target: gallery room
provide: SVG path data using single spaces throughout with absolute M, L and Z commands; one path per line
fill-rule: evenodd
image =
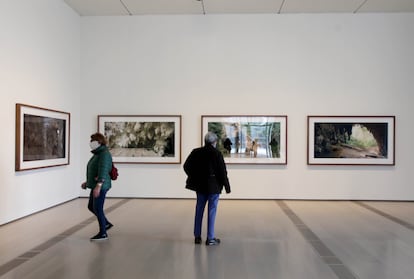
M 414 150 L 411 146 L 413 136 L 414 104 L 414 4 L 406 0 L 336 0 L 332 1 L 278 0 L 243 1 L 229 0 L 37 0 L 0 0 L 1 115 L 4 119 L 0 161 L 2 180 L 0 200 L 0 278 L 353 278 L 410 278 L 414 270 L 414 189 L 412 181 Z M 217 149 L 224 155 L 232 193 L 220 195 L 215 231 L 222 242 L 217 248 L 194 244 L 193 232 L 195 193 L 185 188 L 187 176 L 182 166 L 192 150 L 203 145 L 203 136 L 212 129 L 219 137 Z M 94 243 L 89 239 L 97 230 L 97 220 L 87 209 L 90 191 L 80 188 L 86 178 L 86 166 L 91 157 L 90 136 L 97 131 L 106 134 L 119 177 L 114 181 L 105 201 L 106 215 L 114 225 L 106 242 Z M 38 118 L 56 118 L 60 131 L 55 143 L 46 131 L 25 121 L 26 113 Z M 34 155 L 24 147 L 31 135 L 45 143 L 47 150 L 61 158 L 57 161 Z M 142 129 L 142 123 L 154 123 L 154 134 L 168 135 L 162 141 L 151 134 L 145 142 L 125 131 Z M 29 142 L 29 150 L 38 150 Z

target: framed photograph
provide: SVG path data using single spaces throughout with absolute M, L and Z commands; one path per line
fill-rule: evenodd
M 16 128 L 15 171 L 20 171 L 50 167 L 69 165 L 70 113 L 55 110 L 20 104 L 16 104 Z
M 222 153 L 226 163 L 233 164 L 287 164 L 287 116 L 220 116 L 204 115 L 202 118 L 202 144 L 204 144 L 204 135 L 210 131 L 216 133 L 218 137 L 217 147 Z
M 395 165 L 395 116 L 308 116 L 308 165 Z
M 152 164 L 181 164 L 181 115 L 159 115 L 155 116 L 147 115 L 98 115 L 98 128 L 99 132 L 105 135 L 108 141 L 108 146 L 113 158 L 114 162 L 121 163 Z

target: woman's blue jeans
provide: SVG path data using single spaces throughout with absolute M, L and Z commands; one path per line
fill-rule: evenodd
M 211 239 L 215 238 L 215 221 L 217 209 L 219 198 L 219 194 L 205 194 L 197 193 L 197 200 L 195 213 L 194 234 L 195 237 L 201 237 L 202 229 L 202 222 L 206 203 L 208 202 L 208 211 L 207 232 L 207 239 Z
M 106 226 L 108 222 L 105 215 L 104 210 L 104 204 L 107 192 L 107 190 L 101 189 L 101 191 L 99 197 L 95 198 L 93 196 L 93 190 L 91 190 L 89 198 L 88 209 L 96 216 L 99 223 L 99 227 L 100 229 L 99 233 L 102 234 L 106 234 Z

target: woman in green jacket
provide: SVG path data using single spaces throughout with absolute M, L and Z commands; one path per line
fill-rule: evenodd
M 86 182 L 82 183 L 82 189 L 90 188 L 91 190 L 89 198 L 88 209 L 96 216 L 99 223 L 99 233 L 91 238 L 91 241 L 106 240 L 108 237 L 107 232 L 113 225 L 106 219 L 104 211 L 104 203 L 107 192 L 111 187 L 111 179 L 109 173 L 112 167 L 112 157 L 106 145 L 107 143 L 106 138 L 100 133 L 91 134 L 90 147 L 93 154 L 87 165 Z

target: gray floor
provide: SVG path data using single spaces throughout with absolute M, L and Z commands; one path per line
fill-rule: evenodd
M 256 279 L 275 278 L 297 279 L 360 278 L 385 279 L 414 278 L 414 202 L 298 201 L 276 201 L 220 200 L 215 233 L 223 240 L 221 246 L 209 247 L 202 245 L 194 245 L 192 235 L 194 200 L 120 199 L 107 199 L 107 216 L 115 225 L 110 231 L 110 240 L 101 243 L 90 242 L 89 238 L 96 233 L 97 224 L 86 208 L 87 199 L 77 199 L 62 205 L 0 227 L 0 278 L 54 278 L 166 278 L 170 279 L 203 278 L 252 278 Z

